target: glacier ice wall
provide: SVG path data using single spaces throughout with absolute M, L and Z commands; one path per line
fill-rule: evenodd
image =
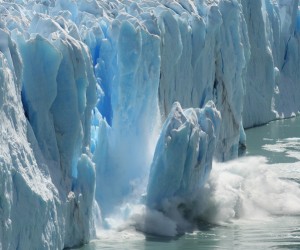
M 184 108 L 193 107 L 203 107 L 210 99 L 215 102 L 223 117 L 217 143 L 215 155 L 219 160 L 227 160 L 238 156 L 239 145 L 244 137 L 241 118 L 244 89 L 243 74 L 248 56 L 248 37 L 242 31 L 246 30 L 246 23 L 242 14 L 241 5 L 237 3 L 221 2 L 220 6 L 189 2 L 153 2 L 141 1 L 140 3 L 115 1 L 103 5 L 103 17 L 93 16 L 89 21 L 90 29 L 86 28 L 86 19 L 79 19 L 78 29 L 84 34 L 84 40 L 91 48 L 96 76 L 103 92 L 97 107 L 103 118 L 96 114 L 93 142 L 95 148 L 94 157 L 97 168 L 97 183 L 96 198 L 105 214 L 110 211 L 128 195 L 133 191 L 137 179 L 147 176 L 151 162 L 160 118 L 164 121 L 168 115 L 174 102 L 179 101 Z M 230 56 L 237 55 L 233 61 Z
M 222 161 L 234 158 L 244 149 L 246 142 L 244 128 L 265 123 L 273 119 L 292 116 L 300 110 L 299 92 L 300 28 L 299 0 L 196 0 L 140 0 L 136 1 L 98 0 L 59 0 L 41 1 L 23 0 L 19 1 L 0 1 L 0 47 L 1 161 L 0 208 L 1 214 L 0 249 L 56 249 L 85 243 L 96 233 L 92 212 L 100 205 L 104 217 L 131 195 L 143 179 L 148 180 L 151 165 L 150 181 L 148 188 L 149 198 L 176 195 L 185 189 L 177 179 L 169 184 L 177 187 L 163 195 L 164 186 L 154 186 L 160 173 L 157 162 L 166 158 L 169 152 L 181 147 L 175 143 L 174 148 L 160 151 L 166 134 L 164 128 L 171 126 L 169 122 L 174 112 L 172 108 L 174 102 L 179 102 L 184 111 L 180 112 L 201 135 L 195 113 L 212 100 L 223 119 L 215 124 L 218 133 L 210 134 L 200 126 L 213 140 L 214 147 L 195 136 L 183 145 L 195 145 L 190 155 L 196 165 L 198 138 L 203 150 L 208 152 L 199 169 L 209 169 L 213 156 Z M 161 177 L 167 179 L 169 175 L 181 176 L 189 190 L 197 186 L 194 181 L 179 174 L 186 164 L 182 164 L 177 169 L 167 168 L 165 176 Z M 197 182 L 205 177 L 205 173 L 194 171 Z M 22 218 L 27 219 L 18 227 Z
M 300 47 L 300 14 L 299 1 L 279 1 L 279 12 L 281 20 L 281 25 L 280 48 L 281 46 L 280 55 L 280 59 L 277 65 L 280 72 L 276 78 L 275 103 L 275 109 L 277 112 L 279 117 L 290 117 L 300 111 L 299 97 L 299 88 L 300 76 L 299 69 L 300 59 L 299 55 Z
M 250 48 L 250 57 L 245 71 L 246 87 L 246 94 L 244 99 L 243 122 L 244 127 L 251 127 L 275 119 L 276 116 L 271 107 L 275 86 L 275 70 L 274 59 L 272 55 L 271 46 L 276 45 L 269 41 L 266 32 L 268 23 L 264 20 L 268 17 L 263 8 L 263 3 L 260 1 L 242 1 L 243 11 L 247 25 Z M 275 31 L 279 24 L 279 19 L 278 18 L 272 23 L 274 27 L 270 27 L 274 32 L 271 36 L 276 35 Z M 270 14 L 277 15 L 276 11 L 271 6 Z
M 111 210 L 111 206 L 117 204 L 125 195 L 130 193 L 133 188 L 131 184 L 132 181 L 145 175 L 147 171 L 147 166 L 151 160 L 151 154 L 153 143 L 156 125 L 159 121 L 158 110 L 158 99 L 157 94 L 158 86 L 160 58 L 159 53 L 159 41 L 158 37 L 148 33 L 144 30 L 135 28 L 134 25 L 127 21 L 119 22 L 115 20 L 114 32 L 118 32 L 116 41 L 109 46 L 101 44 L 100 53 L 103 52 L 103 58 L 100 57 L 96 66 L 96 72 L 103 81 L 107 80 L 106 84 L 110 86 L 109 94 L 111 102 L 102 106 L 106 105 L 110 107 L 110 112 L 107 112 L 106 121 L 111 124 L 107 125 L 104 120 L 99 121 L 105 129 L 100 129 L 97 141 L 98 145 L 95 150 L 94 156 L 97 167 L 97 187 L 96 197 L 101 205 L 103 214 Z M 105 65 L 108 63 L 105 57 L 110 56 L 109 51 L 114 45 L 117 52 L 115 60 L 112 65 Z M 105 78 L 112 73 L 111 79 Z M 117 182 L 118 185 L 111 185 L 112 182 Z M 108 140 L 105 144 L 99 141 Z
M 244 15 L 246 19 L 249 39 L 250 43 L 250 59 L 247 65 L 245 83 L 246 93 L 244 102 L 243 123 L 245 127 L 250 127 L 262 124 L 274 119 L 288 117 L 292 116 L 299 111 L 298 93 L 299 77 L 299 25 L 297 25 L 299 18 L 299 0 L 286 1 L 284 0 L 272 1 L 266 0 L 264 1 L 242 1 Z
M 62 210 L 57 208 L 61 206 L 57 188 L 53 184 L 47 166 L 45 162 L 39 153 L 39 149 L 32 130 L 24 115 L 21 99 L 21 93 L 22 65 L 20 56 L 8 33 L 0 29 L 1 38 L 0 53 L 0 77 L 1 91 L 0 95 L 1 129 L 1 151 L 0 158 L 1 174 L 0 201 L 1 199 L 0 218 L 1 223 L 0 230 L 0 245 L 1 249 L 39 249 L 63 248 L 63 231 Z M 39 231 L 40 237 L 33 235 Z
M 95 137 L 96 151 L 94 155 L 99 174 L 97 178 L 98 188 L 96 198 L 103 208 L 104 213 L 112 208 L 134 189 L 135 179 L 144 175 L 151 163 L 151 156 L 143 161 L 139 160 L 139 155 L 153 154 L 153 148 L 149 148 L 147 144 L 155 135 L 153 117 L 161 117 L 163 122 L 168 115 L 174 102 L 179 101 L 184 108 L 193 107 L 204 107 L 207 101 L 213 100 L 223 116 L 214 154 L 216 158 L 222 161 L 234 158 L 244 149 L 246 141 L 244 127 L 262 124 L 279 117 L 275 100 L 278 92 L 275 83 L 281 73 L 274 62 L 279 62 L 282 48 L 279 41 L 285 26 L 280 27 L 281 18 L 279 14 L 280 5 L 269 1 L 221 1 L 217 2 L 201 1 L 159 1 L 122 2 L 114 1 L 101 5 L 103 12 L 101 17 L 94 16 L 88 24 L 94 27 L 87 32 L 85 19 L 81 20 L 78 28 L 85 31 L 85 41 L 92 49 L 93 61 L 95 65 L 95 73 L 103 92 L 97 107 L 103 117 L 99 119 L 99 135 Z M 153 39 L 157 41 L 151 47 L 153 54 L 157 59 L 142 54 L 141 49 L 142 44 Z M 144 86 L 138 85 L 143 81 L 138 76 L 150 66 L 145 65 L 143 70 L 138 66 L 131 65 L 149 64 L 156 65 L 155 74 L 143 73 Z M 123 38 L 124 27 L 128 27 L 125 35 L 131 42 L 124 53 L 122 44 L 129 42 Z M 140 105 L 149 110 L 145 120 L 148 125 L 142 122 L 145 113 L 140 113 Z M 128 77 L 121 77 L 122 71 L 129 67 Z M 136 96 L 136 86 L 140 87 L 142 99 Z M 134 106 L 139 119 L 135 119 L 130 108 Z M 139 131 L 147 129 L 142 138 Z M 138 135 L 138 144 L 133 138 Z M 120 185 L 109 185 L 113 181 Z M 151 89 L 147 89 L 148 84 L 152 85 Z M 158 101 L 156 96 L 158 90 Z M 124 104 L 121 108 L 120 103 Z
M 16 131 L 11 140 L 4 133 L 1 137 L 4 143 L 12 144 L 5 154 L 10 155 L 13 159 L 3 158 L 3 164 L 8 166 L 6 180 L 12 179 L 10 190 L 5 190 L 5 197 L 12 199 L 5 221 L 8 223 L 1 233 L 3 239 L 4 249 L 54 249 L 83 244 L 91 239 L 95 233 L 95 229 L 92 213 L 94 205 L 95 181 L 95 167 L 89 151 L 91 120 L 91 112 L 96 103 L 96 82 L 88 49 L 83 43 L 75 39 L 62 29 L 58 23 L 47 16 L 40 14 L 25 16 L 26 9 L 16 4 L 2 3 L 2 10 L 14 12 L 14 16 L 7 16 L 4 20 L 6 28 L 0 30 L 1 34 L 1 42 L 0 47 L 2 59 L 3 87 L 1 94 L 5 96 L 2 111 L 5 112 L 7 106 L 15 107 L 3 114 L 14 125 L 10 127 L 7 121 L 2 122 L 2 134 L 7 129 Z M 17 21 L 22 18 L 23 23 Z M 11 239 L 10 234 L 15 238 Z

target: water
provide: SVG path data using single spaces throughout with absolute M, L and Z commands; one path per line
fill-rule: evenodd
M 292 163 L 300 161 L 300 120 L 299 116 L 294 118 L 288 119 L 275 121 L 263 126 L 250 129 L 246 131 L 247 139 L 247 145 L 248 155 L 261 155 L 267 157 L 269 163 Z
M 210 199 L 206 200 L 208 213 L 202 215 L 209 214 L 216 223 L 204 223 L 199 230 L 179 237 L 165 238 L 153 236 L 146 236 L 129 228 L 118 231 L 104 231 L 99 234 L 100 240 L 93 241 L 81 250 L 111 249 L 134 250 L 159 250 L 234 249 L 242 250 L 287 249 L 300 249 L 300 127 L 300 118 L 292 118 L 294 119 L 276 121 L 263 126 L 247 130 L 247 157 L 224 164 L 214 164 L 211 180 L 206 191 Z

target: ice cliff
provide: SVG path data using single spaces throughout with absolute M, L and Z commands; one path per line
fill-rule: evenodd
M 0 45 L 1 55 L 1 207 L 1 230 L 0 234 L 2 249 L 54 249 L 83 244 L 93 237 L 95 232 L 94 223 L 91 215 L 94 208 L 95 176 L 95 168 L 89 151 L 91 120 L 91 112 L 96 102 L 96 82 L 93 72 L 88 49 L 84 44 L 68 35 L 56 22 L 45 16 L 37 15 L 30 21 L 25 16 L 21 16 L 23 7 L 13 3 L 1 3 L 2 11 L 9 9 L 16 11 L 19 15 L 5 16 L 6 27 L 10 27 L 9 23 L 14 27 L 19 26 L 11 32 L 6 29 L 0 29 L 1 41 Z
M 0 249 L 57 249 L 83 244 L 95 236 L 96 215 L 99 205 L 104 218 L 126 199 L 133 196 L 137 188 L 145 179 L 144 191 L 148 193 L 144 201 L 149 207 L 159 207 L 159 203 L 174 196 L 186 196 L 202 185 L 210 171 L 213 157 L 222 161 L 236 158 L 244 149 L 246 142 L 244 128 L 262 124 L 277 118 L 292 116 L 300 111 L 300 70 L 300 13 L 298 0 L 182 0 L 144 1 L 49 0 L 33 1 L 29 0 L 7 1 L 0 0 L 0 117 L 1 121 L 0 156 Z

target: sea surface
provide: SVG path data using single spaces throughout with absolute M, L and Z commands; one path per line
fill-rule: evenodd
M 127 250 L 169 250 L 224 249 L 251 250 L 280 249 L 300 249 L 300 138 L 300 117 L 290 119 L 274 121 L 266 125 L 247 130 L 247 153 L 244 158 L 224 164 L 214 163 L 212 175 L 214 180 L 212 183 L 216 183 L 212 195 L 219 206 L 215 216 L 231 218 L 225 223 L 204 224 L 200 229 L 182 236 L 166 238 L 155 236 L 146 236 L 133 230 L 108 231 L 100 234 L 98 240 L 92 241 L 89 245 L 83 246 L 82 250 L 110 249 Z M 236 196 L 241 200 L 241 209 L 236 209 Z M 216 210 L 217 205 L 211 208 Z M 230 217 L 233 210 L 234 216 Z

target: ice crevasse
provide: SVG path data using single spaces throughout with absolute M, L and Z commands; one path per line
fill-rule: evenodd
M 104 1 L 89 0 L 71 1 L 67 0 L 41 1 L 20 0 L 16 1 L 0 1 L 0 117 L 1 121 L 0 154 L 0 249 L 58 249 L 84 244 L 94 237 L 100 208 L 103 219 L 128 197 L 132 196 L 142 180 L 146 180 L 144 190 L 148 194 L 141 202 L 152 208 L 159 208 L 164 200 L 177 196 L 187 196 L 204 184 L 212 166 L 213 156 L 222 162 L 239 156 L 246 144 L 244 128 L 265 123 L 274 119 L 292 116 L 300 110 L 299 92 L 300 38 L 300 13 L 298 0 L 224 0 Z

